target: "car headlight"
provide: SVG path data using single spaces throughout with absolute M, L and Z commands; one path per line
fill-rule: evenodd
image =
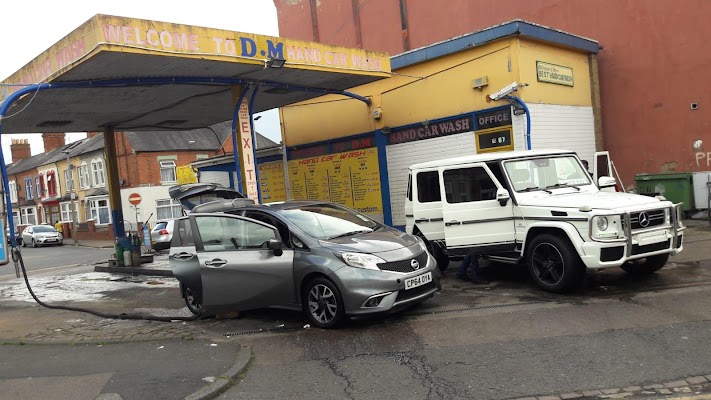
M 358 253 L 343 252 L 341 253 L 336 253 L 346 264 L 352 267 L 375 270 L 379 270 L 381 269 L 376 265 L 380 263 L 385 263 L 386 261 L 379 257 L 370 254 Z
M 679 205 L 675 207 L 676 209 L 677 220 L 678 226 L 683 228 L 684 226 L 682 219 L 683 221 L 683 212 L 681 206 L 682 205 Z
M 419 244 L 422 251 L 428 251 L 427 246 L 423 239 L 421 237 L 417 236 L 415 236 L 415 237 Z
M 601 217 L 597 217 L 596 224 L 599 231 L 604 231 L 608 229 L 609 223 L 608 218 L 604 216 L 599 216 Z

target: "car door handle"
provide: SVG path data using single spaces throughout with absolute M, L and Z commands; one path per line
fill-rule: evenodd
M 186 261 L 187 261 L 193 258 L 195 255 L 190 253 L 184 252 L 180 252 L 182 253 L 177 253 L 173 255 L 173 258 L 177 260 Z
M 209 260 L 204 262 L 205 265 L 207 266 L 220 267 L 226 264 L 227 262 L 226 260 L 222 259 L 212 259 L 214 260 Z
M 415 223 L 423 223 L 431 221 L 427 218 L 422 218 L 421 219 L 417 219 L 416 218 Z
M 453 220 L 445 223 L 446 226 L 461 225 L 461 222 L 456 220 Z

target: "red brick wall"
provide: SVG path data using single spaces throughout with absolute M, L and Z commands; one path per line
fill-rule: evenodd
M 446 7 L 441 2 L 426 0 L 407 0 L 408 40 L 412 49 L 511 20 L 519 18 L 597 40 L 605 47 L 599 54 L 599 62 L 604 140 L 626 184 L 631 184 L 634 174 L 644 172 L 653 173 L 669 171 L 711 171 L 711 114 L 703 107 L 711 107 L 711 91 L 698 89 L 711 86 L 711 74 L 705 73 L 711 63 L 711 53 L 706 42 L 711 35 L 711 27 L 702 16 L 711 13 L 711 1 L 705 0 L 653 0 L 531 0 L 511 2 L 496 0 L 449 0 Z M 398 54 L 406 50 L 402 38 L 399 1 L 358 1 L 361 5 L 360 16 L 363 47 Z M 317 18 L 320 41 L 336 45 L 355 45 L 356 30 L 353 24 L 352 0 L 317 1 Z M 305 40 L 314 40 L 309 0 L 274 0 L 279 20 L 280 35 Z M 697 139 L 704 139 L 703 157 L 698 161 L 691 143 Z M 700 103 L 699 111 L 689 110 L 692 102 Z
M 44 152 L 46 153 L 65 145 L 65 133 L 43 133 L 42 135 L 44 146 Z

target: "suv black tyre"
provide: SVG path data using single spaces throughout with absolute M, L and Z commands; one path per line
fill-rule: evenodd
M 417 232 L 416 236 L 423 240 L 427 247 L 428 251 L 435 259 L 437 261 L 438 267 L 441 272 L 445 272 L 449 265 L 449 258 L 440 247 L 435 245 L 426 239 L 424 235 L 420 232 Z
M 585 274 L 585 267 L 568 239 L 557 235 L 549 234 L 541 234 L 531 240 L 526 251 L 529 274 L 536 284 L 544 290 L 556 293 L 564 293 L 579 289 L 583 282 Z

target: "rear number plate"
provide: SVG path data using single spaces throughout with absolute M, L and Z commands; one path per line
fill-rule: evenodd
M 410 278 L 405 280 L 405 290 L 406 290 L 418 287 L 428 283 L 432 281 L 432 273 L 428 271 L 428 273 Z

